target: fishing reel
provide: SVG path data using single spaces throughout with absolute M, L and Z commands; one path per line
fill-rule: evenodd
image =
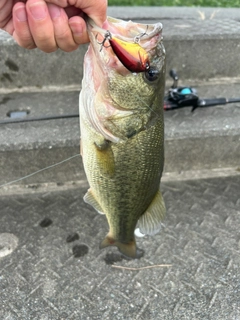
M 170 89 L 169 88 L 168 94 L 164 99 L 164 110 L 169 110 L 181 108 L 183 107 L 192 106 L 193 108 L 198 105 L 198 103 L 199 97 L 198 97 L 196 89 L 189 87 L 186 86 L 182 87 L 178 87 L 178 81 L 179 79 L 177 73 L 174 69 L 171 69 L 169 75 L 170 73 L 171 78 L 173 78 L 173 84 Z
M 196 89 L 189 87 L 178 87 L 178 76 L 176 71 L 173 68 L 170 72 L 170 76 L 173 78 L 173 84 L 169 90 L 167 95 L 164 99 L 164 110 L 171 110 L 186 107 L 192 107 L 192 112 L 197 108 L 202 108 L 215 106 L 219 105 L 223 105 L 240 102 L 240 98 L 230 98 L 220 97 L 222 98 L 201 99 L 198 97 Z

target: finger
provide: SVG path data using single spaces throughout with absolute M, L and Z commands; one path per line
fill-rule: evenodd
M 11 35 L 13 35 L 14 29 L 13 23 L 13 19 L 11 18 L 4 27 L 0 28 L 4 30 Z
M 95 23 L 101 27 L 105 21 L 107 17 L 106 18 L 107 6 L 107 0 L 87 0 L 89 1 L 83 0 L 46 0 L 46 2 L 55 4 L 64 8 L 68 7 L 70 5 L 80 9 L 96 22 Z
M 78 16 L 76 16 L 69 19 L 69 25 L 71 29 L 74 40 L 78 45 L 83 44 L 89 42 L 89 36 L 88 38 L 86 23 L 84 19 Z
M 13 9 L 13 23 L 14 29 L 13 36 L 19 45 L 27 49 L 32 49 L 36 47 L 35 43 L 31 34 L 30 29 L 28 24 L 26 8 L 24 3 L 19 2 L 18 4 L 17 2 Z
M 80 9 L 73 6 L 69 6 L 69 7 L 64 8 L 65 11 L 69 19 L 70 18 L 74 16 L 82 16 L 83 18 L 84 14 L 83 11 Z
M 47 3 L 43 0 L 28 0 L 26 4 L 27 15 L 28 17 L 28 22 L 32 36 L 37 47 L 45 52 L 52 52 L 57 50 L 57 44 L 55 40 L 53 23 L 48 11 Z
M 6 0 L 4 0 L 0 2 L 0 28 L 4 28 L 11 18 L 12 14 L 12 1 Z
M 79 1 L 80 3 L 83 7 L 82 9 L 95 23 L 101 27 L 106 20 L 107 18 L 106 14 L 107 12 L 107 0 L 97 0 L 99 1 L 93 0 L 86 1 L 82 0 L 74 0 L 78 3 Z M 84 7 L 85 5 L 85 9 Z
M 63 51 L 70 52 L 77 49 L 78 45 L 74 40 L 72 32 L 68 23 L 68 17 L 64 9 L 60 7 L 53 4 L 48 4 L 48 8 L 53 24 L 55 39 L 56 42 L 59 48 L 63 50 Z

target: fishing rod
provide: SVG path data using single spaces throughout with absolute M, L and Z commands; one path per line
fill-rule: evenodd
M 165 111 L 177 109 L 185 107 L 192 107 L 192 113 L 196 108 L 210 107 L 218 105 L 225 105 L 231 103 L 235 103 L 240 102 L 240 98 L 221 98 L 205 99 L 201 99 L 198 97 L 196 89 L 186 86 L 178 86 L 178 82 L 179 78 L 176 71 L 172 69 L 169 74 L 173 80 L 173 84 L 164 99 L 164 109 Z M 60 114 L 46 116 L 32 117 L 21 117 L 4 120 L 0 120 L 0 125 L 6 124 L 19 123 L 38 121 L 51 120 L 71 118 L 78 118 L 80 113 L 75 113 L 73 114 L 66 114 L 58 115 Z
M 79 117 L 79 115 L 78 113 L 74 114 L 66 114 L 58 115 L 60 114 L 46 116 L 32 117 L 29 118 L 25 117 L 27 114 L 23 112 L 24 116 L 19 115 L 21 116 L 14 118 L 12 118 L 4 120 L 0 120 L 0 125 L 3 124 L 21 123 L 38 121 L 53 120 L 59 119 L 74 118 Z
M 178 82 L 179 78 L 177 73 L 173 68 L 169 74 L 173 80 L 173 84 L 169 90 L 167 95 L 164 99 L 164 110 L 168 111 L 185 107 L 192 107 L 192 113 L 196 108 L 210 107 L 218 105 L 225 105 L 231 103 L 235 103 L 240 102 L 240 98 L 230 98 L 230 99 L 222 97 L 220 98 L 205 99 L 201 99 L 198 97 L 196 89 L 186 86 L 178 86 Z

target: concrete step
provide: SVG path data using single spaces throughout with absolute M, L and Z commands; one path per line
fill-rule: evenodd
M 168 69 L 177 68 L 182 85 L 196 86 L 200 97 L 239 97 L 240 73 L 240 64 L 236 62 L 239 55 L 240 23 L 240 9 L 192 8 L 136 7 L 109 7 L 109 15 L 128 20 L 141 21 L 147 23 L 162 22 L 164 27 L 163 35 L 168 57 Z M 12 38 L 2 31 L 0 37 L 0 122 L 9 119 L 7 115 L 10 111 L 25 110 L 29 117 L 78 113 L 78 97 L 81 86 L 83 59 L 87 46 L 81 46 L 77 51 L 70 53 L 58 52 L 46 54 L 37 50 L 28 51 L 16 45 Z M 177 179 L 189 178 L 204 175 L 234 174 L 239 167 L 240 149 L 239 145 L 240 137 L 240 104 L 234 104 L 204 109 L 199 109 L 192 113 L 189 108 L 165 113 L 166 148 L 165 155 L 165 177 Z M 77 118 L 63 118 L 59 119 L 15 124 L 0 124 L 0 164 L 1 168 L 0 185 L 15 180 L 49 166 L 50 168 L 26 179 L 21 183 L 28 184 L 51 182 L 60 183 L 85 179 L 80 157 L 75 157 L 68 161 L 61 162 L 79 153 L 79 122 Z M 58 166 L 51 167 L 56 163 L 62 163 Z M 166 84 L 170 86 L 170 78 Z
M 176 179 L 184 179 L 186 172 L 191 172 L 187 176 L 188 180 L 204 172 L 205 176 L 212 173 L 219 175 L 225 172 L 233 174 L 237 173 L 240 167 L 240 103 L 197 109 L 192 113 L 190 108 L 179 109 L 165 112 L 165 165 L 164 176 Z M 79 118 L 61 118 L 59 119 L 20 123 L 0 124 L 0 164 L 1 170 L 0 185 L 13 181 L 49 166 L 48 170 L 42 171 L 22 181 L 16 181 L 16 183 L 31 184 L 51 182 L 62 183 L 69 181 L 76 181 L 85 179 L 80 156 L 76 156 L 79 152 Z M 58 91 L 44 92 L 40 89 L 39 92 L 14 92 L 0 95 L 0 118 L 2 122 L 10 119 L 7 115 L 12 111 L 21 110 L 28 112 L 27 118 L 32 117 L 71 114 L 78 114 L 78 99 L 79 91 Z M 213 83 L 209 82 L 205 84 L 198 84 L 197 89 L 200 97 L 212 98 L 217 97 L 237 97 L 239 93 L 239 83 Z M 52 165 L 63 161 L 75 155 L 75 157 L 54 167 Z
M 168 69 L 175 68 L 179 71 L 179 74 L 182 79 L 206 79 L 230 77 L 235 77 L 239 78 L 240 72 L 240 63 L 236 63 L 239 56 L 240 30 L 240 8 L 229 9 L 209 8 L 196 8 L 132 7 L 109 7 L 108 14 L 115 17 L 148 23 L 153 23 L 160 20 L 163 24 L 163 29 L 164 43 L 167 51 Z M 40 88 L 47 86 L 66 86 L 79 85 L 81 81 L 82 75 L 83 57 L 86 50 L 87 46 L 81 46 L 77 51 L 70 53 L 66 53 L 59 51 L 49 54 L 43 53 L 36 49 L 29 51 L 19 47 L 6 33 L 0 30 L 0 89 L 28 87 L 30 86 Z

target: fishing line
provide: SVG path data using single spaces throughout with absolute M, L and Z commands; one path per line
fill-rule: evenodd
M 62 164 L 70 160 L 72 160 L 72 159 L 80 156 L 80 154 L 75 154 L 77 155 L 72 156 L 57 163 L 53 164 L 49 166 L 36 171 L 23 177 L 17 179 L 6 183 L 1 185 L 0 184 L 0 188 L 2 188 L 8 185 L 10 185 L 12 184 L 23 180 L 37 174 L 43 171 L 54 167 Z
M 19 123 L 31 122 L 38 121 L 53 120 L 69 118 L 74 118 L 79 117 L 79 116 L 78 112 L 77 114 L 70 114 L 56 115 L 42 116 L 38 117 L 24 118 L 8 119 L 4 120 L 0 120 L 0 125 L 8 124 Z
M 140 97 L 136 95 L 137 100 L 144 103 L 144 105 L 158 117 L 160 117 L 160 115 L 159 114 L 154 111 L 156 110 L 154 110 L 143 100 L 139 98 Z

